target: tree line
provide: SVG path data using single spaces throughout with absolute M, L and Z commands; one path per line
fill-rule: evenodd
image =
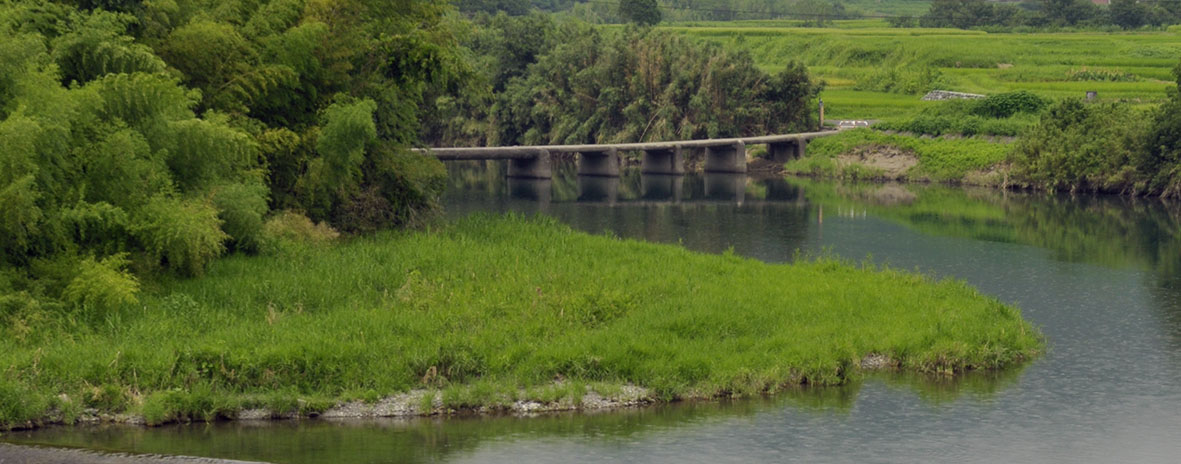
M 702 43 L 678 35 L 639 26 L 607 31 L 581 22 L 555 19 L 552 15 L 537 12 L 526 16 L 482 15 L 473 19 L 477 29 L 467 44 L 477 58 L 482 86 L 473 86 L 436 107 L 424 141 L 434 145 L 463 146 L 533 144 L 571 144 L 673 140 L 783 133 L 815 128 L 819 124 L 811 106 L 820 89 L 800 63 L 788 63 L 775 75 L 761 71 L 747 53 L 730 51 L 714 44 Z
M 778 2 L 770 2 L 759 0 L 453 0 L 460 11 L 467 13 L 483 13 L 494 14 L 501 12 L 514 16 L 526 15 L 531 11 L 562 12 L 585 21 L 597 23 L 622 23 L 633 22 L 645 24 L 655 24 L 661 20 L 678 21 L 727 21 L 743 19 L 799 19 L 810 25 L 822 25 L 838 19 L 850 19 L 860 16 L 838 0 L 786 0 Z
M 866 15 L 838 0 L 788 0 L 781 3 L 756 0 L 454 0 L 460 11 L 471 13 L 504 13 L 515 16 L 527 14 L 531 11 L 562 12 L 590 21 L 607 23 L 677 21 L 725 21 L 751 19 L 801 19 L 805 25 L 822 26 L 834 20 L 860 18 Z M 1010 28 L 1018 27 L 1043 28 L 1079 27 L 1088 28 L 1116 27 L 1128 29 L 1181 23 L 1181 2 L 1174 0 L 1112 0 L 1110 5 L 1095 5 L 1091 0 L 1023 0 L 1002 2 L 986 0 L 933 0 L 927 13 L 918 16 L 902 15 L 888 15 L 884 18 L 894 27 Z
M 890 18 L 888 22 L 897 27 L 951 27 L 965 29 L 991 27 L 1031 27 L 1035 28 L 1056 27 L 1117 27 L 1127 29 L 1181 23 L 1181 3 L 1173 0 L 1112 0 L 1109 6 L 1099 6 L 1088 0 L 1042 0 L 1005 3 L 1000 3 L 983 0 L 933 0 L 929 12 L 917 18 L 902 16 Z

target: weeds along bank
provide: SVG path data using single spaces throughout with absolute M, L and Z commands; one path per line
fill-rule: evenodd
M 214 263 L 203 278 L 159 283 L 136 304 L 119 305 L 100 312 L 30 314 L 0 330 L 0 363 L 6 374 L 0 381 L 0 422 L 15 427 L 52 418 L 69 422 L 87 409 L 144 415 L 150 423 L 235 416 L 241 408 L 265 408 L 277 414 L 322 410 L 341 400 L 371 400 L 418 390 L 437 392 L 435 405 L 413 404 L 421 412 L 489 406 L 502 408 L 518 400 L 553 401 L 564 397 L 581 398 L 590 388 L 604 396 L 619 395 L 632 385 L 646 390 L 646 399 L 655 401 L 772 392 L 799 384 L 833 385 L 858 375 L 861 361 L 870 355 L 902 370 L 938 373 L 1004 367 L 1036 355 L 1044 347 L 1039 334 L 1015 310 L 961 283 L 825 259 L 778 266 L 733 256 L 692 253 L 681 248 L 582 234 L 547 219 L 477 216 L 432 231 L 383 233 L 325 247 L 291 242 L 282 256 L 230 257 Z

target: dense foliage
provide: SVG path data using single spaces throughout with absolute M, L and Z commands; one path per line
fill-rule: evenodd
M 184 0 L 161 2 L 53 2 L 22 0 L 0 4 L 0 238 L 0 320 L 20 316 L 41 306 L 104 309 L 134 301 L 140 277 L 162 271 L 186 275 L 200 274 L 210 261 L 229 249 L 254 253 L 275 240 L 265 236 L 269 212 L 288 208 L 345 230 L 367 230 L 412 222 L 431 207 L 442 184 L 442 165 L 405 150 L 419 132 L 419 108 L 426 99 L 467 79 L 448 5 L 421 0 Z
M 574 22 L 558 22 L 543 13 L 520 17 L 499 16 L 479 18 L 480 29 L 470 42 L 474 52 L 485 60 L 479 67 L 490 91 L 470 94 L 441 104 L 425 140 L 442 145 L 488 144 L 493 145 L 655 141 L 792 132 L 814 128 L 817 122 L 810 103 L 819 91 L 801 64 L 790 63 L 774 76 L 759 70 L 748 55 L 657 30 L 633 27 L 605 30 Z
M 1013 157 L 1019 176 L 1030 179 L 1034 184 L 1051 189 L 1088 190 L 1115 190 L 1133 187 L 1137 177 L 1130 160 L 1137 145 L 1136 130 L 1129 122 L 1140 118 L 1126 106 L 1112 104 L 1088 105 L 1078 100 L 1066 100 L 1049 107 L 1039 123 L 1032 127 L 1018 143 Z
M 1031 185 L 1052 189 L 1072 190 L 1091 190 L 1160 195 L 1174 197 L 1181 196 L 1181 94 L 1172 88 L 1169 101 L 1149 114 L 1138 112 L 1125 105 L 1089 105 L 1077 100 L 1067 100 L 1055 104 L 1044 113 L 1040 122 L 1025 133 L 1014 151 L 1013 159 L 1019 174 Z M 1181 66 L 1177 66 L 1178 88 L 1181 88 Z

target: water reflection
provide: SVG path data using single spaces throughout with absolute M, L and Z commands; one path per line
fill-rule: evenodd
M 1149 281 L 1145 282 L 1153 301 L 1152 307 L 1175 348 L 1181 348 L 1181 205 L 1152 199 L 1140 199 L 1093 195 L 1077 196 L 1014 193 L 989 189 L 967 189 L 933 186 L 861 184 L 836 184 L 797 179 L 790 181 L 805 190 L 809 201 L 839 211 L 859 210 L 897 223 L 927 235 L 969 238 L 975 240 L 1022 244 L 1049 250 L 1053 258 L 1063 261 L 1093 264 L 1112 268 L 1144 270 Z
M 641 176 L 641 183 L 642 199 L 652 201 L 663 201 L 675 203 L 680 202 L 683 196 L 684 175 L 669 175 L 649 174 Z
M 582 202 L 596 202 L 609 204 L 615 204 L 619 199 L 620 179 L 617 177 L 589 176 L 578 176 L 579 194 L 577 201 Z
M 509 196 L 512 198 L 540 203 L 543 207 L 551 202 L 552 198 L 553 183 L 552 179 L 511 178 L 507 180 Z

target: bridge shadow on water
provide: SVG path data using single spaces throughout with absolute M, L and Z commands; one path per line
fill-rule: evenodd
M 623 203 L 641 205 L 694 203 L 707 203 L 740 205 L 753 202 L 801 203 L 804 199 L 801 188 L 790 184 L 781 178 L 758 177 L 732 173 L 693 173 L 684 175 L 642 174 L 636 169 L 625 170 L 620 177 L 579 175 L 573 163 L 558 163 L 552 179 L 542 179 L 507 177 L 505 163 L 493 161 L 448 162 L 451 187 L 448 195 L 493 198 L 537 202 L 541 210 L 552 203 L 579 203 L 613 205 Z

